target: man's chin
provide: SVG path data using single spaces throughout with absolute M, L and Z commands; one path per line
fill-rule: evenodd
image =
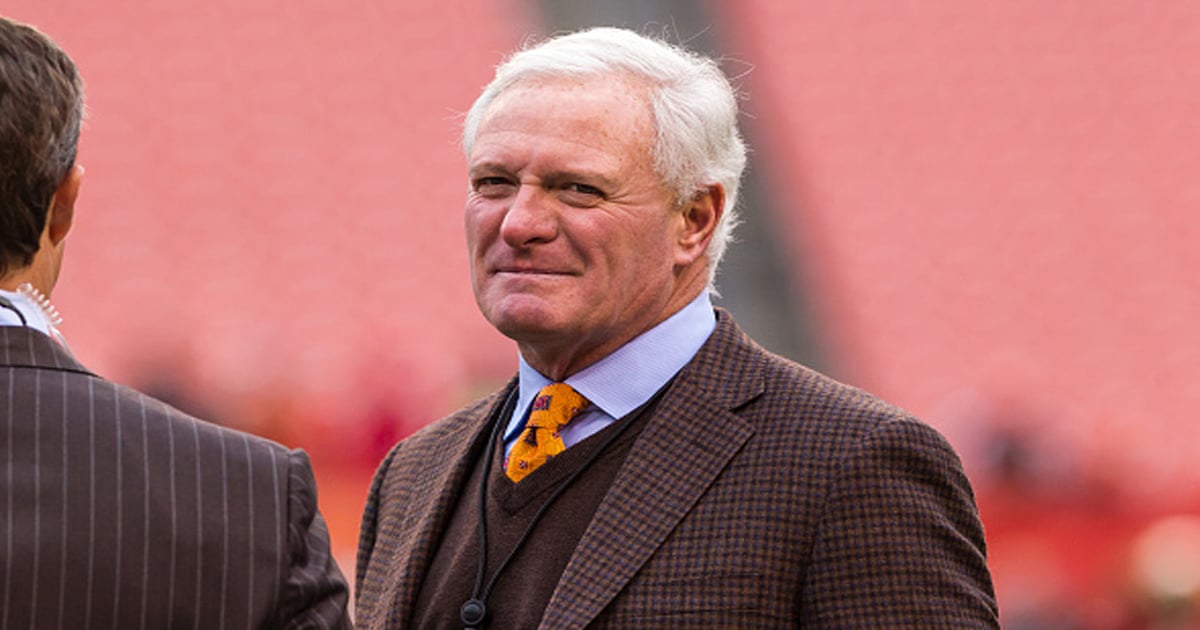
M 545 341 L 560 337 L 562 333 L 561 326 L 556 324 L 549 318 L 509 317 L 502 317 L 490 320 L 494 327 L 503 335 L 520 343 L 535 343 L 541 341 Z
M 557 313 L 547 305 L 532 303 L 510 303 L 485 311 L 485 318 L 502 334 L 518 342 L 545 340 L 561 334 L 563 325 L 561 314 Z

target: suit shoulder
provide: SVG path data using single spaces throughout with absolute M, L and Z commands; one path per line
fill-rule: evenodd
M 844 382 L 801 364 L 777 356 L 774 362 L 777 368 L 767 370 L 768 385 L 767 392 L 792 402 L 826 410 L 834 415 L 877 422 L 884 421 L 916 421 L 915 416 L 906 410 L 858 387 Z
M 919 432 L 938 433 L 910 412 L 871 393 L 765 349 L 744 335 L 732 344 L 736 348 L 729 356 L 736 357 L 723 367 L 725 373 L 721 378 L 733 383 L 742 383 L 744 402 L 739 408 L 739 414 L 753 423 L 761 431 L 790 433 L 799 432 L 841 442 L 852 442 L 880 429 L 908 427 Z
M 767 350 L 744 332 L 727 312 L 718 309 L 718 325 L 711 338 L 693 360 L 687 376 L 696 388 L 717 398 L 717 404 L 750 412 L 759 411 L 775 416 L 801 416 L 808 422 L 830 421 L 842 424 L 861 422 L 870 423 L 915 419 L 908 412 L 858 388 Z
M 429 456 L 441 457 L 450 449 L 466 440 L 478 438 L 489 414 L 515 386 L 515 378 L 504 388 L 470 403 L 451 414 L 422 427 L 393 446 L 377 467 L 372 486 L 381 489 L 385 483 L 405 485 L 415 476 L 425 476 L 429 467 L 420 463 L 428 461 Z
M 450 414 L 426 425 L 402 440 L 392 449 L 393 453 L 401 449 L 417 448 L 440 444 L 445 440 L 461 440 L 466 429 L 474 426 L 498 404 L 511 388 L 511 382 L 509 386 L 473 401 Z
M 276 457 L 287 455 L 291 449 L 269 439 L 191 415 L 166 402 L 127 386 L 109 381 L 99 377 L 91 377 L 94 381 L 91 391 L 99 393 L 98 400 L 110 397 L 115 413 L 123 423 L 144 423 L 148 430 L 166 430 L 183 435 L 193 433 L 197 442 L 217 444 L 221 442 L 243 444 L 252 453 L 259 453 L 261 457 L 269 453 Z M 112 393 L 105 395 L 105 390 Z

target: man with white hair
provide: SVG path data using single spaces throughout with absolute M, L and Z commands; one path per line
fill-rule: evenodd
M 464 218 L 476 300 L 486 319 L 519 347 L 518 374 L 507 386 L 398 443 L 377 470 L 364 515 L 357 571 L 357 615 L 360 628 L 785 627 L 997 628 L 997 613 L 977 509 L 959 460 L 941 435 L 903 411 L 767 351 L 745 336 L 727 312 L 710 304 L 714 275 L 736 221 L 736 197 L 745 159 L 733 89 L 712 60 L 623 29 L 599 28 L 553 38 L 505 60 L 466 117 L 464 140 L 470 185 Z

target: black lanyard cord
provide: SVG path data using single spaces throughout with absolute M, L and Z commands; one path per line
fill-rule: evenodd
M 485 576 L 487 555 L 487 529 L 486 516 L 487 482 L 491 472 L 492 456 L 501 428 L 507 424 L 506 417 L 510 418 L 516 402 L 519 385 L 514 385 L 497 415 L 493 420 L 493 425 L 484 455 L 484 465 L 480 475 L 478 514 L 479 555 L 475 583 L 471 598 L 460 607 L 460 618 L 466 628 L 470 629 L 479 628 L 487 615 L 486 604 L 487 595 L 482 593 Z
M 4 308 L 13 311 L 21 321 L 21 326 L 28 326 L 28 323 L 23 313 L 12 304 L 8 299 L 3 296 L 0 296 L 0 308 Z
M 516 397 L 516 388 L 511 392 L 494 424 L 488 443 L 480 484 L 479 511 L 479 560 L 472 598 L 460 607 L 460 618 L 467 630 L 478 630 L 486 619 L 488 612 L 486 602 L 501 575 L 513 560 L 531 535 L 538 522 L 562 493 L 606 451 L 608 447 L 618 439 L 641 413 L 661 396 L 671 384 L 672 379 L 640 406 L 618 421 L 621 425 L 605 439 L 572 474 L 560 483 L 535 514 L 523 533 L 482 590 L 486 570 L 487 554 L 487 480 L 491 473 L 494 452 L 500 429 L 509 423 L 504 418 L 510 418 Z

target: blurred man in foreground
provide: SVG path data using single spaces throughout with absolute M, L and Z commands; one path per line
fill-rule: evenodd
M 330 553 L 327 529 L 317 509 L 316 488 L 307 456 L 274 443 L 197 420 L 141 394 L 101 379 L 78 363 L 64 345 L 48 297 L 57 279 L 83 173 L 75 158 L 83 111 L 82 84 L 72 61 L 51 40 L 33 28 L 0 17 L 0 628 L 349 628 L 347 586 Z
M 998 624 L 981 523 L 959 460 L 941 435 L 901 410 L 764 350 L 741 331 L 728 313 L 710 303 L 713 278 L 735 222 L 736 196 L 745 158 L 733 89 L 713 61 L 627 31 L 605 28 L 562 36 L 516 54 L 504 63 L 467 115 L 464 137 L 470 185 L 464 217 L 475 295 L 485 318 L 520 349 L 518 374 L 508 386 L 402 441 L 380 464 L 365 510 L 357 570 L 359 623 L 363 627 L 715 628 L 720 627 L 896 628 L 996 628 Z

